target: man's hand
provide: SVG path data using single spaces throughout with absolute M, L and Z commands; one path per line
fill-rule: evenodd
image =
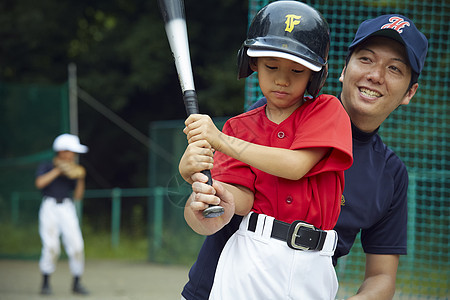
M 222 183 L 214 180 L 212 186 L 207 184 L 208 177 L 201 173 L 195 173 L 192 177 L 193 184 L 192 185 L 193 192 L 187 202 L 185 208 L 185 218 L 189 226 L 196 232 L 202 235 L 211 235 L 218 231 L 229 223 L 235 212 L 235 208 L 234 197 L 230 192 L 226 190 Z M 214 205 L 219 205 L 223 207 L 225 211 L 223 215 L 213 218 L 205 218 L 201 212 L 211 204 Z

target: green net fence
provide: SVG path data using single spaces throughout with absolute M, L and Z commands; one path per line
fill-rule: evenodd
M 151 202 L 149 210 L 153 212 L 162 211 L 163 221 L 162 234 L 153 228 L 158 224 L 158 214 L 149 214 L 149 239 L 151 242 L 149 252 L 149 259 L 152 261 L 165 262 L 175 261 L 177 256 L 188 253 L 189 259 L 189 265 L 193 263 L 204 240 L 204 237 L 197 234 L 190 229 L 184 219 L 184 206 L 188 197 L 191 192 L 191 186 L 186 183 L 179 174 L 178 167 L 178 163 L 187 146 L 186 137 L 182 131 L 184 126 L 184 120 L 174 120 L 170 121 L 164 121 L 152 122 L 150 126 L 150 136 L 155 146 L 166 150 L 166 154 L 162 156 L 155 151 L 150 151 L 149 168 L 149 187 L 154 188 L 161 187 L 164 191 L 164 199 L 163 203 Z M 214 121 L 218 128 L 222 127 L 227 118 L 215 118 Z M 159 233 L 161 239 L 160 243 L 154 243 L 158 238 Z
M 67 84 L 59 85 L 29 85 L 6 83 L 0 83 L 0 210 L 0 222 L 14 216 L 9 215 L 11 208 L 11 201 L 21 193 L 24 201 L 28 198 L 35 200 L 36 196 L 33 192 L 35 171 L 37 166 L 42 160 L 49 159 L 54 155 L 50 146 L 57 134 L 68 131 L 69 127 L 68 98 L 68 89 Z M 23 221 L 34 222 L 39 202 L 34 205 L 27 205 L 22 207 Z
M 359 24 L 366 19 L 389 13 L 398 13 L 408 16 L 427 37 L 429 41 L 429 50 L 424 69 L 419 80 L 419 90 L 409 105 L 395 111 L 382 126 L 380 132 L 384 142 L 392 148 L 406 164 L 409 172 L 410 180 L 408 195 L 409 214 L 408 227 L 408 255 L 401 257 L 397 280 L 397 290 L 395 299 L 449 299 L 449 278 L 450 268 L 448 250 L 449 242 L 450 188 L 449 183 L 450 173 L 449 153 L 448 96 L 450 56 L 449 47 L 450 1 L 365 1 L 304 1 L 321 12 L 328 21 L 331 31 L 331 47 L 329 57 L 329 76 L 322 92 L 337 95 L 340 91 L 339 75 L 343 66 L 347 48 L 350 43 Z M 364 276 L 365 257 L 357 240 L 350 254 L 339 262 L 337 270 L 341 287 L 338 296 L 342 298 L 356 292 Z M 246 108 L 262 96 L 254 76 L 247 81 L 246 92 Z M 249 1 L 249 21 L 256 12 L 271 1 Z

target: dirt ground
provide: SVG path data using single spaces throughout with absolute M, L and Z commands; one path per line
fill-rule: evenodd
M 81 299 L 92 300 L 132 300 L 149 299 L 168 300 L 179 299 L 182 288 L 187 281 L 189 267 L 158 265 L 145 262 L 107 261 L 86 261 L 85 272 L 82 278 L 82 282 L 91 293 L 87 296 L 76 296 L 71 293 L 72 278 L 70 274 L 67 260 L 59 260 L 55 273 L 51 276 L 51 284 L 54 294 L 50 296 L 39 296 L 41 277 L 37 261 L 9 260 L 0 260 L 0 300 L 19 300 L 52 299 L 77 300 Z
M 81 300 L 160 300 L 180 300 L 182 288 L 187 281 L 189 267 L 151 264 L 146 262 L 108 261 L 98 260 L 86 261 L 86 269 L 81 281 L 92 294 L 85 296 L 76 296 L 71 293 L 72 278 L 70 274 L 67 260 L 59 260 L 56 271 L 51 278 L 51 283 L 54 295 L 44 297 L 39 294 L 41 282 L 41 277 L 37 261 L 27 260 L 0 260 L 0 300 Z M 398 290 L 394 300 L 414 300 L 433 299 L 446 300 L 450 297 L 437 298 L 425 296 L 402 295 Z M 350 295 L 342 289 L 338 294 L 337 299 L 341 300 L 346 298 Z

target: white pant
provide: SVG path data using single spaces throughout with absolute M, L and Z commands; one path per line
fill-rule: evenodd
M 60 255 L 60 242 L 59 238 L 61 234 L 64 247 L 69 259 L 69 265 L 71 272 L 74 276 L 79 276 L 83 274 L 84 270 L 84 244 L 74 203 L 69 198 L 65 198 L 62 203 L 58 204 L 54 198 L 48 197 L 44 197 L 39 210 L 39 231 L 42 243 L 42 250 L 39 264 L 41 272 L 45 274 L 50 274 L 55 271 L 56 263 Z
M 258 215 L 258 220 L 255 232 L 247 230 L 250 213 L 242 221 L 239 229 L 228 241 L 220 257 L 211 293 L 209 299 L 219 300 L 236 299 L 297 299 L 306 300 L 335 299 L 338 288 L 337 277 L 332 263 L 332 259 L 337 239 L 336 231 L 327 231 L 327 238 L 322 251 L 309 251 L 295 250 L 289 247 L 287 243 L 270 237 L 274 218 L 264 215 Z

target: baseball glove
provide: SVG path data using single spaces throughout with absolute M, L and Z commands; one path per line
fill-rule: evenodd
M 65 176 L 71 179 L 77 179 L 85 177 L 86 173 L 85 168 L 73 162 L 69 162 L 60 160 L 55 158 L 53 161 L 55 166 L 56 167 L 60 169 Z

